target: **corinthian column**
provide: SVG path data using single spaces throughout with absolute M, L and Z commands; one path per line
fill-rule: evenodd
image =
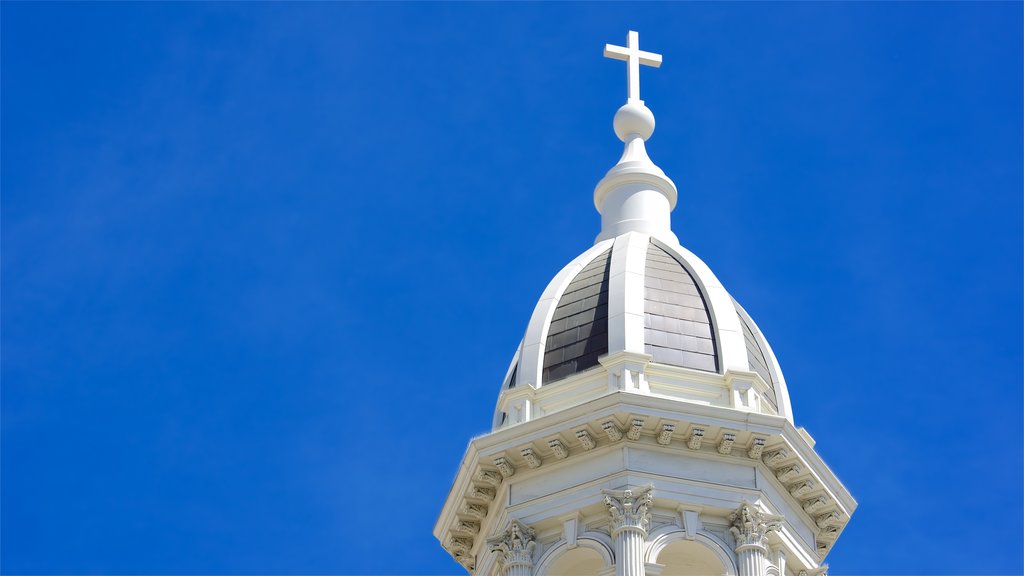
M 532 576 L 533 568 L 533 551 L 535 547 L 535 534 L 534 530 L 513 519 L 509 523 L 503 533 L 487 541 L 491 551 L 500 553 L 499 561 L 503 564 L 503 572 L 505 576 Z
M 652 501 L 652 486 L 634 490 L 628 489 L 620 491 L 603 490 L 604 499 L 612 519 L 612 537 L 615 541 L 616 561 L 616 576 L 645 576 L 644 547 L 651 518 L 649 507 Z
M 767 538 L 768 534 L 779 529 L 782 517 L 768 514 L 753 506 L 745 503 L 739 509 L 730 515 L 731 526 L 730 530 L 735 537 L 738 569 L 738 576 L 765 576 L 770 565 Z

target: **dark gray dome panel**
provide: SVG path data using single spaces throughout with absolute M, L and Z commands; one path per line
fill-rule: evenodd
M 506 387 L 507 389 L 511 389 L 516 387 L 517 382 L 518 362 L 513 369 L 509 377 Z
M 579 273 L 567 287 L 554 312 L 546 340 L 542 380 L 543 384 L 553 382 L 598 365 L 598 357 L 608 352 L 608 292 L 611 249 L 598 256 Z
M 708 307 L 704 297 L 688 270 L 668 252 L 652 241 L 648 246 L 645 270 L 645 351 L 658 363 L 713 372 L 718 371 L 718 358 Z
M 760 375 L 769 386 L 768 392 L 764 397 L 774 409 L 778 412 L 778 402 L 776 397 L 775 388 L 776 384 L 772 375 L 772 370 L 769 369 L 769 361 L 758 340 L 755 336 L 747 318 L 740 312 L 739 317 L 741 321 L 746 347 L 748 363 L 753 371 Z

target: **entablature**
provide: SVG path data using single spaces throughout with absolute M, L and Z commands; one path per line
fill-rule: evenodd
M 509 486 L 575 466 L 598 455 L 638 448 L 672 458 L 676 455 L 703 460 L 740 463 L 770 479 L 773 492 L 785 497 L 801 522 L 811 527 L 816 552 L 823 558 L 845 526 L 857 503 L 815 452 L 808 437 L 783 417 L 634 393 L 608 392 L 590 401 L 472 439 L 434 532 L 451 554 L 465 566 L 474 563 L 484 538 L 497 519 L 530 502 L 514 499 Z M 625 457 L 608 471 L 611 475 L 632 473 Z M 755 483 L 746 488 L 753 499 L 766 486 Z M 594 482 L 606 481 L 610 474 L 605 474 Z M 685 484 L 686 477 L 673 479 Z

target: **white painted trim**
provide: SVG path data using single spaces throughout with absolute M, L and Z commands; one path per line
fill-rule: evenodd
M 730 552 L 728 546 L 712 533 L 705 530 L 697 532 L 693 540 L 688 540 L 686 531 L 674 525 L 669 525 L 652 532 L 648 540 L 647 551 L 645 557 L 645 563 L 658 563 L 659 556 L 664 549 L 671 544 L 680 541 L 691 541 L 699 544 L 712 551 L 725 568 L 725 576 L 736 576 L 737 570 L 734 554 Z
M 494 415 L 492 419 L 492 430 L 497 430 L 502 426 L 501 415 L 504 411 L 502 409 L 503 398 L 508 390 L 506 386 L 512 374 L 519 362 L 521 356 L 523 344 L 521 341 L 503 378 L 496 405 Z
M 745 343 L 739 318 L 736 313 L 732 298 L 708 266 L 699 258 L 681 245 L 662 242 L 662 247 L 672 253 L 688 269 L 704 295 L 710 313 L 719 359 L 718 373 L 724 373 L 729 370 L 748 371 Z
M 600 554 L 606 568 L 614 565 L 614 554 L 612 544 L 609 538 L 602 534 L 594 532 L 585 532 L 577 535 L 577 546 L 571 549 L 568 543 L 563 538 L 546 551 L 537 562 L 534 572 L 535 576 L 546 576 L 551 564 L 565 553 L 577 548 L 587 548 L 595 551 Z
M 644 283 L 647 247 L 650 241 L 650 236 L 630 231 L 615 238 L 610 271 L 608 332 L 608 355 L 623 351 L 641 354 L 645 354 L 644 331 Z
M 776 380 L 775 387 L 777 402 L 779 406 L 780 414 L 785 417 L 792 423 L 794 420 L 790 398 L 787 385 L 781 368 L 774 354 L 766 336 L 761 331 L 753 319 L 738 302 L 734 300 L 735 306 L 739 314 L 749 322 L 756 337 L 760 336 L 760 341 L 764 346 L 763 352 L 768 356 L 768 360 L 771 365 L 769 368 Z
M 564 267 L 552 280 L 545 289 L 532 314 L 523 340 L 520 369 L 521 385 L 527 385 L 535 389 L 540 387 L 542 383 L 543 357 L 546 340 L 552 317 L 558 302 L 568 285 L 582 269 L 592 262 L 599 255 L 612 246 L 612 240 L 597 243 Z

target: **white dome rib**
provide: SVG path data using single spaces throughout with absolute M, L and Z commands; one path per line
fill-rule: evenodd
M 528 402 L 526 389 L 536 391 L 570 381 L 574 382 L 592 372 L 607 372 L 603 359 L 629 354 L 665 375 L 679 369 L 678 377 L 717 380 L 722 390 L 731 389 L 734 382 L 749 381 L 757 393 L 757 402 L 737 408 L 781 415 L 792 421 L 791 407 L 784 379 L 769 345 L 751 318 L 724 288 L 704 262 L 683 247 L 639 232 L 628 232 L 594 245 L 561 270 L 547 286 L 531 317 L 524 339 L 505 377 L 495 417 L 495 427 L 525 421 L 542 415 L 548 408 Z M 517 404 L 514 422 L 506 417 L 505 397 L 514 396 Z M 735 391 L 729 391 L 716 400 L 693 399 L 710 403 L 736 403 Z M 658 389 L 639 386 L 637 391 L 659 394 Z M 564 400 L 554 409 L 565 409 Z

